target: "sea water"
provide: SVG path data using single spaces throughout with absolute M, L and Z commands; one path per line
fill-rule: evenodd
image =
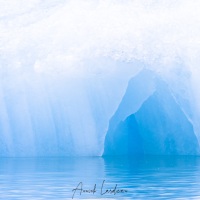
M 125 158 L 121 157 L 96 157 L 58 158 L 0 158 L 0 199 L 9 200 L 46 200 L 54 199 L 58 200 L 73 199 L 200 199 L 200 157 L 187 157 L 183 156 L 175 157 L 148 156 L 144 157 L 134 158 L 129 157 Z

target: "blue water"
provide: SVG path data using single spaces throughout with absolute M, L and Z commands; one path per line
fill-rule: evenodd
M 178 157 L 150 157 L 130 158 L 114 157 L 103 158 L 99 157 L 85 158 L 40 158 L 36 159 L 32 158 L 0 158 L 0 199 L 7 200 L 32 200 L 52 199 L 61 200 L 71 199 L 75 191 L 74 199 L 200 199 L 200 157 L 188 157 L 180 156 Z M 80 190 L 74 191 L 80 182 L 82 182 L 82 190 L 93 190 L 96 183 L 96 193 L 87 193 L 82 191 L 80 196 Z M 115 187 L 117 183 L 116 190 L 121 190 L 124 192 L 115 194 L 111 192 Z M 105 185 L 102 186 L 103 180 Z M 111 191 L 106 193 L 106 190 Z

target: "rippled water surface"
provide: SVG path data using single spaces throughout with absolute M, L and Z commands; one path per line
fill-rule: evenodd
M 118 157 L 112 158 L 91 157 L 93 158 L 41 158 L 37 159 L 29 158 L 6 158 L 0 159 L 0 199 L 21 200 L 58 199 L 56 200 L 72 199 L 74 194 L 74 199 L 200 199 L 200 157 L 162 157 L 128 158 L 122 158 Z

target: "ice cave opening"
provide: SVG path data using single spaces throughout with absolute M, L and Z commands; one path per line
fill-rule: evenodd
M 176 101 L 166 83 L 155 76 L 155 74 L 150 71 L 146 71 L 144 70 L 137 76 L 131 79 L 128 86 L 125 94 L 116 112 L 110 121 L 109 129 L 106 135 L 103 156 L 116 155 L 139 155 L 143 154 L 152 155 L 195 155 L 199 153 L 199 144 L 192 125 L 178 103 Z M 142 81 L 146 79 L 146 82 Z M 139 87 L 139 93 L 137 87 Z

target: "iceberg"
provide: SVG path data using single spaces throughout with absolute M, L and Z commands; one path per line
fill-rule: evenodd
M 175 3 L 171 0 L 165 0 L 159 3 L 152 1 L 97 1 L 33 0 L 28 1 L 22 0 L 14 0 L 10 1 L 2 1 L 0 9 L 0 157 L 55 156 L 85 156 L 153 154 L 190 154 L 194 155 L 199 154 L 200 130 L 200 104 L 199 79 L 200 75 L 199 64 L 200 41 L 199 6 L 199 2 L 183 0 Z

